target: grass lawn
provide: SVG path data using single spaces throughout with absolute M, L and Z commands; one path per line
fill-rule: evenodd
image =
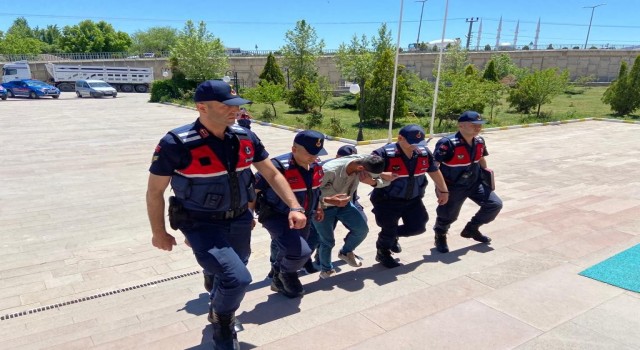
M 577 87 L 573 89 L 583 93 L 571 94 L 563 94 L 554 98 L 550 104 L 543 105 L 541 109 L 541 117 L 537 118 L 535 113 L 527 115 L 512 112 L 504 98 L 501 105 L 494 108 L 493 117 L 490 119 L 490 109 L 486 107 L 483 115 L 490 121 L 484 126 L 487 128 L 501 126 L 515 125 L 540 122 L 545 122 L 592 117 L 607 118 L 620 118 L 612 114 L 609 106 L 602 103 L 601 98 L 607 87 Z M 329 101 L 322 110 L 323 117 L 321 125 L 313 128 L 329 135 L 342 137 L 355 140 L 358 132 L 358 111 L 344 108 L 331 108 Z M 308 115 L 290 109 L 286 103 L 281 101 L 276 104 L 277 117 L 271 123 L 301 128 L 305 128 L 305 121 Z M 423 125 L 428 133 L 430 116 L 395 118 L 395 126 L 392 136 L 397 135 L 397 131 L 404 125 L 412 123 Z M 363 129 L 364 140 L 386 139 L 388 134 L 388 125 L 383 127 L 372 127 L 364 124 Z M 261 120 L 261 116 L 265 108 L 271 109 L 270 105 L 256 103 L 245 107 L 256 120 Z M 434 133 L 457 130 L 454 122 L 444 122 L 440 125 L 436 119 Z M 345 131 L 340 134 L 330 124 L 330 118 L 336 118 Z M 640 115 L 633 115 L 622 118 L 630 120 L 640 120 Z M 185 105 L 192 105 L 193 101 L 173 101 Z M 340 101 L 342 97 L 333 97 L 334 102 Z

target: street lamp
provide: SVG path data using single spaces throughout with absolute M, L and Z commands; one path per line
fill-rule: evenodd
M 606 5 L 607 4 L 597 4 L 599 5 L 590 6 L 586 6 L 582 8 L 590 8 L 592 9 L 588 31 L 584 46 L 584 49 L 587 49 L 587 45 L 590 33 L 591 26 L 595 8 L 598 7 Z
M 358 114 L 359 118 L 358 133 L 356 141 L 362 141 L 364 140 L 363 136 L 362 125 L 363 105 L 362 103 L 358 103 Z M 352 83 L 349 88 L 350 93 L 355 95 L 361 92 L 361 89 L 358 83 Z M 360 98 L 360 102 L 362 102 L 362 95 Z
M 423 16 L 423 12 L 425 3 L 427 0 L 419 0 L 414 2 L 420 2 L 422 3 L 421 7 L 421 11 L 419 25 L 418 33 L 416 43 L 417 48 L 420 44 L 420 35 L 422 20 Z
M 229 70 L 225 72 L 225 76 L 222 77 L 222 80 L 227 83 L 228 83 L 232 80 L 231 79 L 230 75 L 233 75 L 233 79 L 234 81 L 233 86 L 236 92 L 238 92 L 239 88 L 238 83 L 238 79 L 237 72 Z

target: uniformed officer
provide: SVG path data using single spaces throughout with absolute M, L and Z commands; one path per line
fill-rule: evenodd
M 425 173 L 435 182 L 437 202 L 444 205 L 448 199 L 448 193 L 447 186 L 437 166 L 434 161 L 433 156 L 426 146 L 424 129 L 418 125 L 413 124 L 403 127 L 399 132 L 397 143 L 388 144 L 372 152 L 385 159 L 385 172 L 390 172 L 394 178 L 390 181 L 382 175 L 371 195 L 371 201 L 377 225 L 381 228 L 376 245 L 377 251 L 376 260 L 386 267 L 392 268 L 400 265 L 391 255 L 392 249 L 399 253 L 398 237 L 406 237 L 420 234 L 425 232 L 428 215 L 422 200 L 428 182 Z M 397 225 L 402 217 L 403 225 Z
M 449 189 L 449 201 L 438 206 L 436 210 L 437 218 L 434 227 L 436 249 L 443 254 L 449 251 L 446 235 L 451 224 L 457 219 L 464 201 L 468 198 L 480 206 L 479 211 L 474 215 L 461 232 L 461 237 L 470 238 L 483 243 L 488 243 L 492 240 L 480 232 L 479 227 L 494 220 L 502 208 L 502 201 L 491 189 L 483 185 L 480 176 L 481 168 L 487 168 L 487 163 L 485 158 L 488 154 L 484 139 L 479 134 L 485 121 L 480 114 L 474 111 L 465 111 L 458 119 L 458 132 L 440 139 L 436 144 L 434 157 L 439 166 Z
M 307 242 L 312 217 L 320 222 L 323 218 L 323 211 L 319 203 L 320 191 L 323 175 L 322 167 L 316 162 L 318 156 L 327 154 L 323 147 L 325 138 L 322 133 L 311 130 L 300 131 L 295 137 L 291 152 L 272 159 L 273 165 L 283 174 L 301 206 L 297 208 L 290 208 L 281 200 L 265 180 L 261 173 L 257 173 L 256 189 L 258 196 L 257 204 L 259 221 L 267 230 L 270 234 L 275 247 L 272 251 L 274 255 L 272 263 L 272 278 L 271 289 L 291 298 L 300 297 L 305 293 L 298 276 L 297 271 L 302 268 L 309 259 L 312 252 Z M 305 215 L 308 219 L 306 227 L 299 229 L 290 229 L 287 220 L 287 216 L 290 211 L 297 211 Z
M 196 259 L 206 272 L 214 275 L 209 318 L 213 326 L 213 346 L 218 349 L 239 349 L 235 328 L 235 313 L 252 279 L 246 266 L 250 253 L 250 239 L 252 216 L 247 204 L 255 199 L 254 177 L 250 167 L 254 165 L 288 206 L 295 209 L 301 207 L 286 180 L 268 159 L 268 154 L 260 140 L 252 131 L 234 125 L 239 106 L 250 102 L 237 95 L 228 84 L 217 80 L 209 80 L 199 85 L 195 91 L 194 100 L 199 116 L 195 122 L 175 129 L 164 136 L 156 147 L 151 164 L 146 197 L 148 214 L 153 235 L 151 244 L 160 249 L 171 251 L 176 242 L 174 237 L 165 229 L 164 210 L 165 206 L 164 193 L 170 183 L 175 195 L 170 200 L 169 213 L 172 228 L 181 230 L 191 246 Z M 302 213 L 294 210 L 287 214 L 290 228 L 301 228 L 306 226 L 308 218 Z

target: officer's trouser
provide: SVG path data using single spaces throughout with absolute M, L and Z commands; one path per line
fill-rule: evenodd
M 281 272 L 295 272 L 302 268 L 311 255 L 311 250 L 307 242 L 310 228 L 310 218 L 304 229 L 289 229 L 288 216 L 279 214 L 268 218 L 262 222 L 263 225 L 271 235 L 272 240 L 275 244 L 277 249 L 275 251 L 276 255 L 272 265 Z
M 376 245 L 376 249 L 390 249 L 394 244 L 398 237 L 407 237 L 417 235 L 426 231 L 426 224 L 429 218 L 421 197 L 419 197 L 409 200 L 383 199 L 372 201 L 374 208 L 372 211 L 375 216 L 376 224 L 381 228 Z M 401 217 L 403 221 L 403 225 L 398 225 Z
M 437 233 L 446 233 L 452 223 L 456 221 L 460 212 L 462 206 L 466 199 L 469 198 L 481 207 L 468 223 L 479 228 L 480 225 L 486 224 L 494 220 L 501 210 L 503 205 L 501 199 L 492 191 L 486 191 L 482 185 L 480 184 L 468 187 L 463 187 L 449 186 L 449 201 L 444 205 L 438 206 L 436 210 L 437 217 L 434 229 Z
M 188 240 L 199 264 L 207 273 L 214 275 L 215 280 L 214 287 L 211 293 L 211 307 L 216 313 L 227 314 L 235 312 L 239 307 L 240 303 L 244 297 L 246 289 L 251 282 L 251 276 L 246 266 L 249 260 L 252 215 L 249 210 L 243 215 L 235 219 L 206 222 L 197 221 L 184 223 L 180 229 Z

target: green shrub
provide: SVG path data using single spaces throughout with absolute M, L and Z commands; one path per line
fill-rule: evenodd
M 179 98 L 180 94 L 178 89 L 175 84 L 172 80 L 157 80 L 152 83 L 151 90 L 150 102 L 157 102 L 166 101 L 170 99 Z
M 341 136 L 342 135 L 346 132 L 346 128 L 342 126 L 340 119 L 335 117 L 331 117 L 329 123 L 329 128 L 331 135 L 337 136 Z
M 273 112 L 272 108 L 266 107 L 265 107 L 260 116 L 261 119 L 266 122 L 271 122 L 275 120 L 276 118 L 274 113 Z

